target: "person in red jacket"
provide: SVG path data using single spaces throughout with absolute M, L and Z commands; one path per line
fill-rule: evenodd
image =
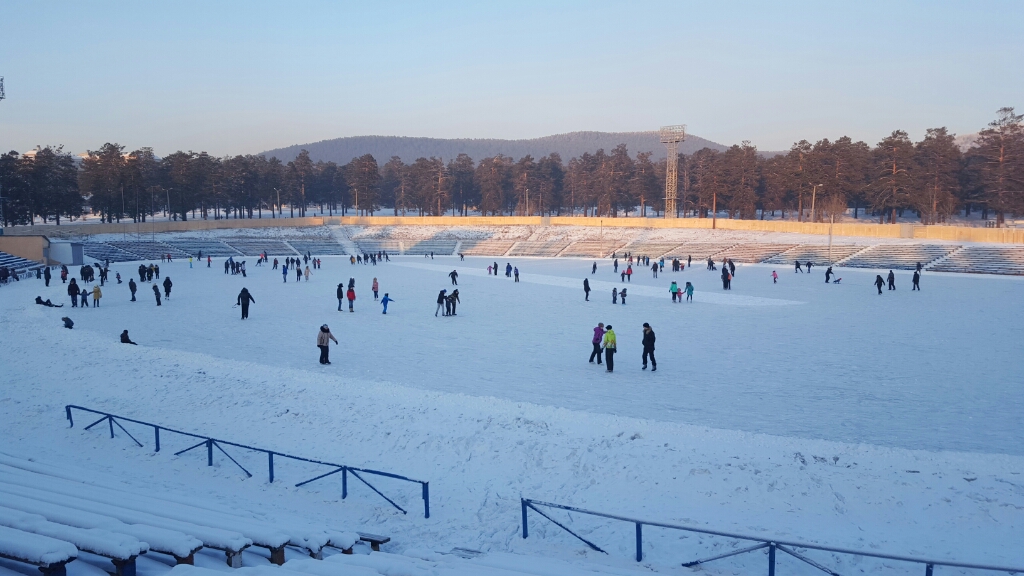
M 347 291 L 346 296 L 348 301 L 349 311 L 354 313 L 354 302 L 356 298 L 356 295 L 353 287 L 349 287 Z

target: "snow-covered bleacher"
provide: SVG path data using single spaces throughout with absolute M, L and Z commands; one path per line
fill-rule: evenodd
M 204 240 L 183 239 L 179 240 L 169 240 L 164 243 L 186 254 L 198 257 L 200 253 L 203 256 L 219 257 L 238 256 L 242 255 L 238 251 L 223 243 L 215 240 Z
M 287 239 L 287 242 L 297 251 L 302 254 L 311 254 L 312 256 L 337 255 L 345 255 L 346 252 L 343 246 L 335 240 L 302 238 L 303 239 Z
M 671 252 L 682 243 L 678 242 L 652 242 L 641 241 L 628 244 L 620 249 L 619 252 L 627 252 L 638 255 L 648 256 L 653 259 L 656 259 L 666 255 Z
M 223 241 L 229 246 L 245 256 L 256 256 L 265 252 L 270 256 L 294 256 L 298 253 L 286 243 L 279 240 L 266 240 L 255 238 L 227 238 Z
M 142 260 L 160 260 L 163 255 L 171 254 L 175 258 L 188 258 L 188 254 L 162 242 L 150 241 L 141 241 L 124 240 L 122 241 L 108 241 L 107 244 L 123 251 L 138 255 Z
M 780 253 L 770 258 L 765 262 L 775 264 L 793 264 L 796 260 L 803 264 L 809 261 L 816 265 L 829 265 L 829 247 L 825 245 L 799 245 Z M 841 261 L 867 248 L 861 245 L 840 245 L 833 245 L 831 251 L 833 263 Z
M 845 267 L 866 268 L 882 268 L 912 270 L 920 263 L 925 266 L 955 251 L 960 246 L 950 245 L 900 244 L 896 245 L 876 245 L 855 254 L 838 264 Z
M 571 244 L 568 240 L 557 240 L 541 241 L 525 240 L 517 242 L 508 252 L 509 256 L 555 257 Z
M 464 240 L 461 245 L 460 252 L 467 256 L 504 256 L 516 241 L 512 240 L 483 239 L 485 240 Z
M 400 241 L 396 240 L 383 240 L 375 238 L 368 239 L 354 239 L 355 244 L 360 251 L 366 253 L 374 253 L 382 251 L 392 255 L 402 254 L 402 246 Z
M 741 244 L 736 245 L 716 254 L 717 259 L 728 258 L 735 262 L 752 263 L 758 263 L 763 262 L 781 253 L 794 247 L 793 244 Z
M 59 468 L 0 454 L 0 556 L 58 572 L 81 551 L 111 559 L 118 576 L 135 576 L 135 558 L 141 554 L 152 552 L 169 555 L 179 564 L 193 564 L 195 553 L 204 548 L 223 551 L 229 567 L 241 567 L 242 552 L 251 546 L 268 549 L 270 563 L 281 565 L 285 560 L 284 547 L 298 548 L 306 555 L 320 559 L 326 546 L 350 553 L 358 541 L 381 541 L 381 538 L 333 528 L 311 526 L 302 520 L 278 518 L 271 522 L 164 494 L 159 497 L 135 493 L 115 484 L 105 485 L 92 479 L 81 481 L 82 474 L 63 465 Z
M 625 243 L 623 241 L 613 240 L 602 241 L 598 240 L 584 240 L 574 242 L 562 251 L 558 256 L 567 257 L 600 258 L 606 257 L 616 251 L 621 250 Z
M 0 251 L 0 267 L 6 267 L 14 271 L 20 275 L 26 271 L 35 269 L 43 266 L 40 263 L 13 255 Z
M 83 249 L 84 255 L 90 259 L 102 262 L 119 262 L 143 260 L 145 258 L 131 252 L 117 248 L 104 242 L 92 241 L 83 243 Z
M 407 240 L 403 241 L 403 254 L 410 255 L 416 255 L 433 254 L 438 256 L 445 255 L 452 255 L 457 245 L 457 240 L 427 239 L 421 240 Z
M 665 259 L 677 258 L 684 261 L 690 256 L 694 260 L 705 260 L 709 257 L 717 258 L 718 254 L 731 248 L 737 243 L 735 242 L 689 242 L 678 246 L 665 255 Z
M 1014 246 L 969 246 L 952 253 L 946 258 L 937 262 L 928 268 L 929 270 L 949 272 L 987 273 L 991 274 L 1024 275 L 1024 247 Z

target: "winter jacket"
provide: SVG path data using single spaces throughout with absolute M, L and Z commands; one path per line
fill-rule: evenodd
M 166 277 L 163 283 L 163 287 L 167 290 L 169 291 L 172 287 L 172 283 L 169 277 Z
M 321 328 L 317 336 L 317 346 L 329 346 L 329 341 L 333 340 L 337 344 L 338 342 L 331 332 L 327 329 Z
M 129 287 L 130 291 L 134 294 L 137 290 L 137 285 L 134 280 L 135 279 L 130 279 L 129 282 Z
M 676 282 L 672 282 L 670 286 L 670 294 L 675 294 L 679 292 L 680 292 L 680 290 Z
M 343 284 L 339 284 L 336 291 L 336 295 L 339 300 L 345 297 L 345 291 L 344 286 Z
M 346 296 L 349 301 L 353 301 L 356 299 L 356 295 L 354 289 L 350 288 L 349 288 L 346 294 Z
M 102 296 L 102 292 L 99 286 L 97 285 L 93 287 L 92 292 L 92 296 L 94 300 L 99 300 Z
M 251 295 L 247 290 L 243 290 L 237 297 L 237 305 L 247 306 L 249 302 L 255 303 L 255 301 Z
M 602 342 L 602 338 L 605 333 L 604 329 L 600 327 L 596 327 L 592 330 L 594 330 L 594 335 L 591 343 L 597 344 Z
M 602 347 L 608 349 L 616 350 L 616 336 L 613 330 L 607 330 L 604 334 L 602 343 Z
M 69 296 L 78 296 L 79 292 L 78 288 L 77 283 L 74 282 L 73 278 L 71 283 L 68 285 L 67 292 Z
M 379 285 L 377 280 L 374 280 L 372 284 L 372 290 L 376 292 L 377 291 L 379 290 Z
M 645 331 L 643 336 L 642 343 L 644 351 L 655 351 L 655 335 L 654 331 L 649 329 Z

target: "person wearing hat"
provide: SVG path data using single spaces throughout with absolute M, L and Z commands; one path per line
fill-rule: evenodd
M 614 364 L 613 357 L 616 351 L 616 336 L 610 324 L 606 326 L 602 342 L 602 347 L 605 352 L 606 371 L 610 373 L 613 372 Z
M 657 364 L 654 356 L 655 344 L 655 334 L 649 324 L 645 322 L 643 325 L 643 336 L 642 341 L 643 349 L 642 358 L 643 364 L 642 369 L 646 371 L 648 363 L 648 357 L 651 359 L 652 371 L 656 371 Z
M 320 355 L 319 364 L 332 364 L 329 360 L 329 343 L 332 339 L 337 344 L 339 343 L 330 331 L 327 324 L 323 324 L 320 328 L 317 337 L 317 345 L 320 350 Z

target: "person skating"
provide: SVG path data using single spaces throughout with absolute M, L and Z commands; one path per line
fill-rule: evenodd
M 777 272 L 773 270 L 772 272 L 773 284 L 776 284 L 778 279 L 778 277 Z
M 512 266 L 509 262 L 508 264 L 507 262 L 505 272 L 506 277 L 511 277 L 512 275 Z
M 164 290 L 166 299 L 169 299 L 171 291 L 173 285 L 170 278 L 166 277 L 164 280 L 163 285 Z
M 625 272 L 626 280 L 631 283 L 631 277 L 633 273 L 632 266 L 628 265 L 626 270 Z
M 338 311 L 342 311 L 343 301 L 345 297 L 345 290 L 344 283 L 338 283 L 336 291 L 336 296 L 338 300 Z
M 244 286 L 238 296 L 235 304 L 241 306 L 241 319 L 248 319 L 249 305 L 251 303 L 255 303 L 254 299 L 249 292 Z
M 601 346 L 605 353 L 605 357 L 606 371 L 610 373 L 613 372 L 614 366 L 614 355 L 616 351 L 616 336 L 610 323 L 606 328 L 602 340 L 602 346 Z
M 63 322 L 63 327 L 67 329 L 73 329 L 74 323 L 69 317 L 66 316 L 61 318 Z
M 514 282 L 520 282 L 519 273 L 518 267 L 515 267 L 514 270 Z
M 379 284 L 377 278 L 375 277 L 372 282 L 372 284 L 371 288 L 374 296 L 374 300 L 378 299 Z
M 132 302 L 136 301 L 136 297 L 137 285 L 132 277 L 129 281 L 128 286 L 131 293 L 131 300 Z
M 66 283 L 66 281 L 68 278 L 68 271 L 66 266 L 62 265 L 61 270 L 60 276 L 62 281 L 62 284 Z
M 337 344 L 339 343 L 330 331 L 327 324 L 323 324 L 320 328 L 317 337 L 317 345 L 320 350 L 320 354 L 319 363 L 328 365 L 332 363 L 329 360 L 329 343 L 333 340 Z
M 727 267 L 724 265 L 720 275 L 722 282 L 723 286 L 723 290 L 727 290 L 729 288 L 728 283 L 729 285 L 729 272 Z
M 46 267 L 43 272 L 43 276 L 45 281 L 45 286 L 48 287 L 51 279 L 51 272 L 49 267 Z
M 37 296 L 35 299 L 35 304 L 42 305 L 48 307 L 63 307 L 63 304 L 57 305 L 53 304 L 50 299 L 43 301 L 41 297 Z
M 282 272 L 283 282 L 285 283 L 287 282 L 288 268 L 287 264 L 282 264 L 281 268 Z
M 680 290 L 676 281 L 672 281 L 669 288 L 672 302 L 676 302 L 679 295 Z
M 159 266 L 154 264 L 153 267 L 155 278 L 158 279 L 160 278 Z
M 657 279 L 659 270 L 658 263 L 656 263 L 652 265 L 653 278 Z
M 460 302 L 459 291 L 460 290 L 456 289 L 449 295 L 448 299 L 451 304 L 451 308 L 450 315 L 457 315 L 457 306 Z
M 923 268 L 923 266 L 921 262 L 919 260 L 916 264 L 916 270 L 917 272 L 921 272 Z
M 598 366 L 602 364 L 601 351 L 602 340 L 605 333 L 604 327 L 604 323 L 600 323 L 593 329 L 592 348 L 592 352 L 589 359 L 589 363 L 594 363 L 596 357 Z
M 346 293 L 346 298 L 348 302 L 349 312 L 352 313 L 354 312 L 354 302 L 356 298 L 356 294 L 354 288 L 355 287 L 349 287 Z
M 296 275 L 296 281 L 297 283 L 301 281 L 302 277 L 302 271 L 301 267 L 297 262 L 295 267 Z
M 307 282 L 308 282 L 311 275 L 311 271 L 308 265 L 305 268 L 304 273 L 304 277 Z
M 93 303 L 93 307 L 99 307 L 100 303 L 100 299 L 102 298 L 102 293 L 101 289 L 99 285 L 94 285 L 92 291 Z
M 208 267 L 209 269 L 212 265 L 212 258 L 209 256 L 207 256 L 207 261 Z
M 803 269 L 802 269 L 800 261 L 796 260 L 798 261 L 795 261 L 795 273 L 798 272 L 803 273 Z
M 624 288 L 620 291 L 619 296 L 621 300 L 621 304 L 624 305 L 626 304 L 627 289 L 625 288 Z
M 120 335 L 120 342 L 126 344 L 137 345 L 137 343 L 133 342 L 130 338 L 128 334 L 128 329 L 124 329 Z
M 613 304 L 617 304 L 618 300 L 618 291 L 617 289 L 613 287 L 612 290 L 612 300 Z
M 389 297 L 388 293 L 385 293 L 384 297 L 380 300 L 383 306 L 383 314 L 387 313 L 388 304 L 394 300 Z
M 597 269 L 597 265 L 595 261 L 592 265 L 592 275 L 595 274 L 596 274 Z
M 814 265 L 813 262 L 809 261 L 806 264 L 806 270 L 809 275 L 811 273 L 811 269 L 813 266 Z
M 121 284 L 122 282 L 121 276 L 119 272 L 117 272 L 116 275 L 117 284 Z
M 912 285 L 913 283 L 912 291 L 916 290 L 920 291 L 919 281 L 921 276 L 920 271 L 915 270 L 912 279 Z
M 445 299 L 445 307 L 443 315 L 446 317 L 451 316 L 453 297 L 452 299 L 452 295 L 448 295 Z
M 694 287 L 690 282 L 686 282 L 684 289 L 686 296 L 686 301 L 692 301 L 693 291 L 694 293 Z
M 159 288 L 159 286 L 154 284 L 152 287 L 155 297 L 157 306 L 161 306 L 161 296 Z
M 688 255 L 687 260 L 687 265 L 686 263 L 687 268 L 691 267 L 692 257 L 692 255 Z
M 78 303 L 79 290 L 75 278 L 71 278 L 66 291 L 68 295 L 71 299 L 72 307 L 77 307 Z
M 618 260 L 616 257 L 613 262 L 613 273 L 618 273 Z
M 888 274 L 887 280 L 888 282 L 888 290 L 895 290 L 895 276 L 892 270 L 890 270 Z
M 655 347 L 655 333 L 648 323 L 644 322 L 643 325 L 643 332 L 642 343 L 643 349 L 642 358 L 643 364 L 642 369 L 646 371 L 648 363 L 648 356 L 650 359 L 653 373 L 657 368 L 656 360 L 654 355 Z
M 728 266 L 730 273 L 730 274 L 733 278 L 735 275 L 736 267 L 734 263 L 731 259 L 728 259 Z
M 878 294 L 881 295 L 882 293 L 882 287 L 883 287 L 885 283 L 881 275 L 876 275 L 876 279 L 874 283 L 878 290 Z
M 583 287 L 585 294 L 585 301 L 589 301 L 589 294 L 591 290 L 589 282 L 587 278 L 585 278 L 583 282 Z
M 493 265 L 493 272 L 495 277 L 497 277 L 498 271 L 499 271 L 497 262 L 494 262 Z
M 833 270 L 831 264 L 827 269 L 825 273 L 825 282 L 826 284 L 830 283 L 831 276 L 833 275 Z
M 89 292 L 86 287 L 82 287 L 79 293 L 80 299 L 80 308 L 88 308 L 88 300 Z
M 458 274 L 456 270 L 454 270 L 448 274 L 451 280 L 452 285 L 455 286 L 457 285 L 457 280 Z

